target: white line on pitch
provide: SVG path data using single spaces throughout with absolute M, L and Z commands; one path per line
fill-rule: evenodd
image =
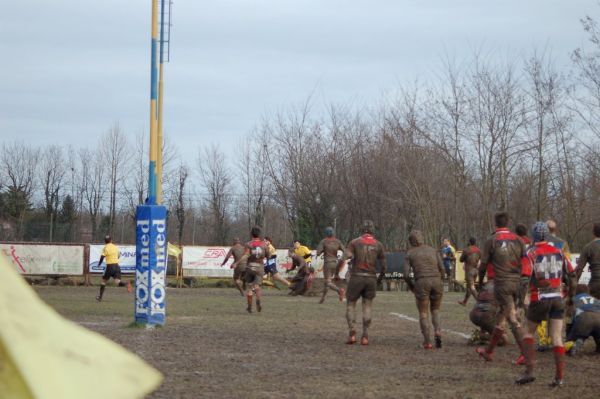
M 417 319 L 403 314 L 392 312 L 390 312 L 390 314 L 399 318 L 418 323 L 420 321 Z M 447 329 L 443 329 L 442 331 L 446 332 L 462 337 L 466 339 L 470 339 L 470 336 L 466 334 Z

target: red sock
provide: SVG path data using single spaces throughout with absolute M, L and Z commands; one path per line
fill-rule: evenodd
M 500 328 L 494 328 L 490 341 L 486 350 L 489 354 L 492 354 L 498 342 L 503 335 L 504 334 L 504 330 Z
M 248 306 L 252 306 L 253 296 L 251 295 L 247 295 L 247 300 Z
M 259 287 L 257 287 L 255 291 L 256 299 L 258 302 L 261 298 L 261 288 Z
M 554 356 L 555 360 L 556 370 L 555 378 L 561 380 L 563 379 L 564 369 L 564 358 L 565 350 L 563 346 L 555 346 L 553 349 Z

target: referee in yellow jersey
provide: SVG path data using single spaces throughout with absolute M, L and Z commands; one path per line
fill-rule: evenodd
M 113 278 L 116 285 L 119 286 L 127 286 L 127 291 L 132 292 L 131 282 L 123 283 L 121 280 L 121 272 L 119 264 L 119 249 L 112 241 L 111 237 L 108 234 L 105 238 L 105 245 L 102 251 L 98 264 L 100 266 L 105 259 L 106 261 L 106 267 L 104 275 L 103 275 L 99 293 L 95 300 L 102 301 L 103 295 L 105 290 L 106 284 L 110 278 Z

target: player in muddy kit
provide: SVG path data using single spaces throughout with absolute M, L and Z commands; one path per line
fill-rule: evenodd
M 475 287 L 475 283 L 477 279 L 479 262 L 481 255 L 480 249 L 476 245 L 476 239 L 472 236 L 469 240 L 469 246 L 463 250 L 460 259 L 464 266 L 466 285 L 466 291 L 464 299 L 458 302 L 461 306 L 466 306 L 468 300 L 471 295 L 475 298 L 477 298 L 477 291 Z
M 485 273 L 483 266 L 491 263 L 494 274 L 494 295 L 498 308 L 495 327 L 487 348 L 479 347 L 475 351 L 487 361 L 492 361 L 494 349 L 504 334 L 503 322 L 508 321 L 512 333 L 523 355 L 523 331 L 517 317 L 516 304 L 520 297 L 520 293 L 523 288 L 522 276 L 529 276 L 531 272 L 531 266 L 525 251 L 525 246 L 518 236 L 508 230 L 509 217 L 506 212 L 499 212 L 494 215 L 496 230 L 485 242 L 482 253 L 480 272 Z M 480 283 L 483 275 L 480 273 Z
M 442 344 L 441 325 L 439 311 L 441 305 L 443 294 L 443 281 L 445 269 L 439 253 L 434 248 L 424 244 L 424 240 L 422 232 L 418 230 L 412 230 L 409 235 L 409 242 L 412 248 L 409 249 L 406 254 L 404 264 L 403 276 L 410 290 L 414 293 L 419 314 L 419 321 L 422 335 L 424 339 L 423 344 L 423 349 L 433 349 L 429 324 L 429 313 L 431 313 L 436 348 L 441 348 Z M 411 270 L 414 277 L 410 278 Z
M 265 241 L 270 250 L 271 255 L 265 259 L 265 267 L 264 269 L 265 275 L 271 275 L 274 280 L 283 283 L 286 287 L 290 287 L 291 283 L 280 274 L 277 269 L 277 258 L 276 251 L 272 243 L 272 239 L 269 237 L 265 237 Z M 275 287 L 279 289 L 276 285 Z
M 600 223 L 594 223 L 593 230 L 594 239 L 584 246 L 584 247 L 577 262 L 576 272 L 578 281 L 586 265 L 589 264 L 589 268 L 591 276 L 588 286 L 590 295 L 600 300 Z
M 386 261 L 383 244 L 374 238 L 374 225 L 372 221 L 366 220 L 363 224 L 361 236 L 351 241 L 346 248 L 346 258 L 353 258 L 353 265 L 350 274 L 346 295 L 347 302 L 346 315 L 349 331 L 349 335 L 346 343 L 350 345 L 356 343 L 356 331 L 355 327 L 356 313 L 356 306 L 358 299 L 362 297 L 362 304 L 363 328 L 362 332 L 361 345 L 369 345 L 368 330 L 371 323 L 372 302 L 376 295 L 377 284 L 382 280 L 385 274 L 386 266 Z M 376 265 L 379 259 L 381 270 L 377 278 Z
M 116 285 L 120 287 L 125 286 L 127 287 L 127 291 L 131 293 L 133 289 L 129 280 L 127 283 L 121 282 L 121 270 L 119 264 L 119 249 L 116 245 L 112 243 L 112 239 L 108 234 L 105 238 L 105 244 L 98 262 L 99 267 L 106 258 L 106 268 L 100 286 L 99 293 L 96 298 L 98 302 L 102 301 L 106 285 L 106 284 L 112 277 Z
M 576 275 L 569 260 L 562 250 L 547 241 L 550 236 L 550 232 L 547 225 L 542 222 L 537 222 L 532 229 L 534 244 L 527 253 L 532 269 L 529 287 L 531 300 L 527 312 L 527 327 L 523 341 L 523 352 L 525 356 L 526 370 L 515 382 L 519 384 L 527 384 L 535 380 L 533 373 L 535 361 L 535 352 L 533 335 L 539 323 L 545 320 L 549 320 L 549 329 L 552 340 L 555 365 L 555 377 L 550 386 L 559 387 L 563 385 L 564 363 L 564 348 L 562 344 L 562 330 L 565 311 L 565 304 L 563 300 L 562 284 L 565 283 L 568 293 L 567 303 L 572 305 L 572 298 L 575 292 L 576 282 Z
M 289 249 L 288 254 L 292 262 L 292 266 L 289 271 L 297 270 L 296 275 L 292 278 L 289 295 L 297 296 L 298 295 L 303 295 L 308 289 L 307 282 L 307 278 L 310 272 L 309 267 L 305 262 L 303 257 L 294 253 L 293 249 Z
M 338 260 L 337 254 L 340 250 L 344 255 L 345 249 L 341 241 L 334 236 L 334 232 L 332 227 L 327 227 L 325 230 L 326 237 L 320 242 L 317 248 L 317 257 L 323 254 L 324 258 L 323 270 L 325 281 L 323 292 L 319 304 L 324 303 L 327 293 L 329 289 L 335 291 L 338 295 L 340 302 L 343 300 L 345 294 L 345 290 L 336 286 L 332 281 L 334 277 L 337 281 L 340 267 L 343 263 L 343 254 L 341 260 Z
M 245 244 L 245 252 L 239 262 L 240 263 L 246 262 L 245 281 L 247 285 L 246 298 L 247 296 L 247 309 L 248 313 L 252 313 L 253 296 L 255 297 L 257 311 L 261 312 L 262 308 L 261 301 L 261 289 L 262 277 L 264 274 L 264 259 L 272 255 L 271 251 L 265 241 L 260 237 L 261 233 L 260 227 L 256 226 L 251 229 L 252 240 Z
M 576 355 L 582 348 L 585 340 L 590 337 L 594 339 L 596 346 L 596 353 L 600 353 L 600 300 L 590 295 L 588 286 L 584 284 L 578 284 L 576 290 L 576 294 L 573 299 L 573 303 L 575 312 L 571 326 L 567 326 L 567 342 L 565 345 L 571 344 L 568 354 L 572 356 Z
M 240 242 L 240 238 L 234 238 L 232 247 L 229 250 L 224 260 L 221 265 L 221 267 L 225 265 L 233 255 L 234 262 L 230 267 L 234 269 L 233 278 L 234 283 L 236 287 L 239 291 L 242 296 L 244 296 L 244 292 L 243 281 L 245 273 L 246 264 L 239 262 L 245 252 L 245 248 Z
M 473 341 L 488 341 L 494 330 L 497 308 L 494 296 L 494 284 L 493 279 L 487 282 L 475 297 L 476 303 L 470 313 L 469 318 L 473 324 L 480 328 L 480 331 L 476 331 Z M 507 341 L 507 337 L 505 333 L 498 343 L 498 346 L 504 346 Z

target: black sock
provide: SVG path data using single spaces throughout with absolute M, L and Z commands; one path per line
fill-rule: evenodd
M 126 285 L 128 284 L 123 281 L 120 281 L 118 285 L 120 287 L 128 286 Z
M 100 287 L 99 296 L 101 299 L 103 296 L 103 294 L 105 289 L 105 285 L 103 283 Z

